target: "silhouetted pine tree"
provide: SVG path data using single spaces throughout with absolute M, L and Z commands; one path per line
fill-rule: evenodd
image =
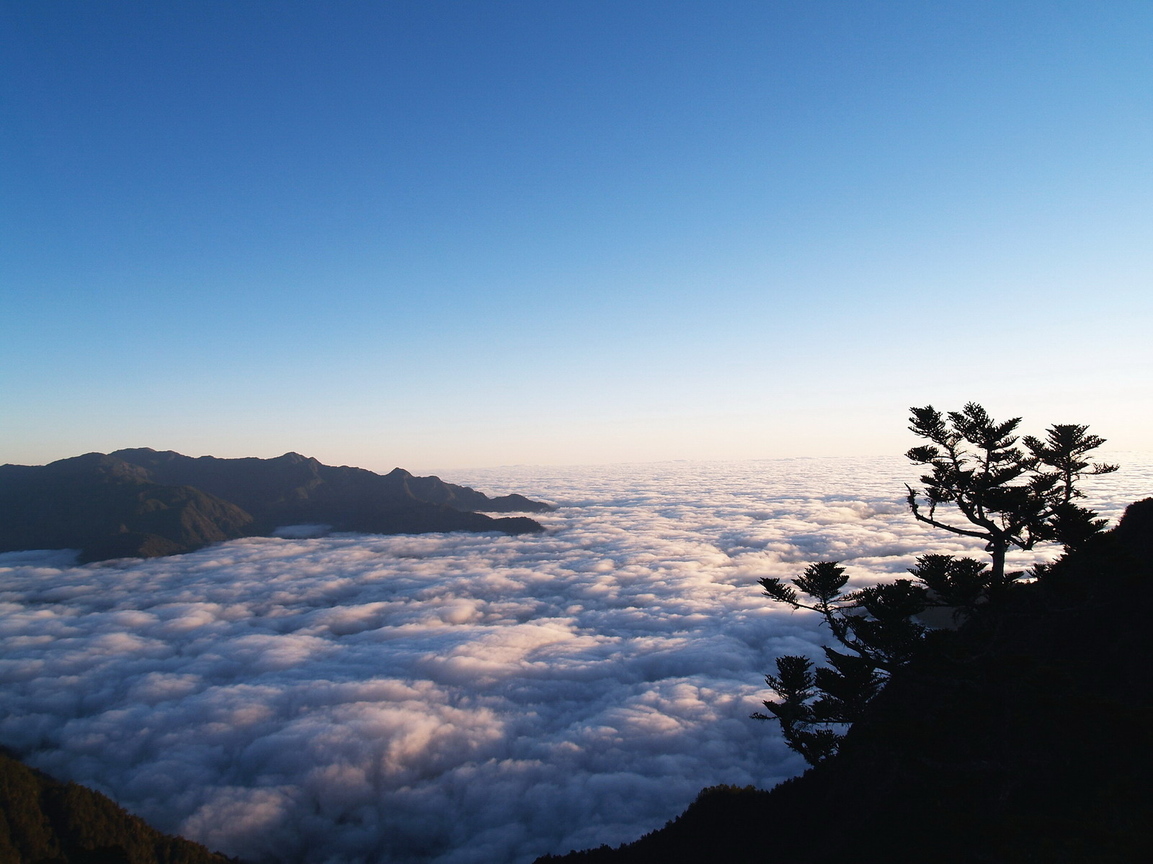
M 811 659 L 801 656 L 781 656 L 766 681 L 778 698 L 763 701 L 768 713 L 755 713 L 754 719 L 777 719 L 787 744 L 814 765 L 836 753 L 848 726 L 855 722 L 892 673 L 911 659 L 931 628 L 918 617 L 934 606 L 951 610 L 956 623 L 969 618 L 1023 573 L 1005 573 L 1006 554 L 1011 547 L 1030 549 L 1042 541 L 1060 542 L 1068 550 L 1082 545 L 1106 524 L 1074 501 L 1084 495 L 1076 486 L 1082 477 L 1114 472 L 1118 466 L 1092 463 L 1085 456 L 1105 442 L 1082 425 L 1061 424 L 1050 427 L 1044 440 L 1029 436 L 1022 439 L 1028 453 L 1017 446 L 1019 418 L 997 423 L 979 404 L 969 402 L 962 411 L 943 414 L 932 407 L 912 408 L 911 431 L 933 443 L 908 450 L 907 458 L 932 470 L 921 478 L 923 490 L 907 486 L 907 502 L 915 519 L 958 535 L 985 540 L 992 566 L 969 558 L 941 555 L 920 556 L 910 578 L 845 593 L 849 577 L 837 561 L 816 562 L 788 584 L 777 578 L 760 579 L 765 594 L 779 603 L 819 613 L 844 651 L 823 647 L 827 666 L 814 668 Z M 945 521 L 938 508 L 954 507 L 966 524 Z M 1043 577 L 1047 568 L 1037 566 L 1030 575 Z

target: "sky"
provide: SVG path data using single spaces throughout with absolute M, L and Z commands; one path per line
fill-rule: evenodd
M 1146 2 L 630 2 L 17 2 L 2 0 L 0 29 L 0 462 L 39 464 L 78 453 L 141 446 L 228 457 L 302 452 L 328 463 L 423 471 L 503 465 L 897 454 L 908 448 L 907 408 L 981 401 L 997 417 L 1023 415 L 1031 433 L 1052 423 L 1085 422 L 1120 450 L 1153 450 L 1150 326 L 1153 321 L 1153 6 Z
M 339 534 L 311 539 L 247 538 L 164 559 L 108 561 L 77 567 L 65 551 L 0 553 L 0 740 L 38 769 L 97 788 L 152 824 L 258 864 L 525 864 L 544 854 L 632 841 L 678 815 L 706 785 L 770 786 L 806 767 L 784 744 L 776 725 L 749 718 L 770 695 L 762 678 L 781 653 L 821 657 L 819 646 L 830 638 L 813 613 L 788 611 L 762 597 L 759 577 L 795 578 L 813 560 L 841 560 L 856 587 L 905 572 L 922 553 L 982 553 L 979 544 L 914 521 L 902 500 L 902 482 L 915 472 L 900 456 L 478 470 L 465 479 L 485 492 L 519 491 L 559 505 L 541 518 L 547 533 L 515 536 L 460 533 L 393 537 Z M 1153 481 L 1153 458 L 1084 482 L 1088 505 L 1112 520 Z M 1010 554 L 1014 569 L 1057 553 L 1040 548 Z

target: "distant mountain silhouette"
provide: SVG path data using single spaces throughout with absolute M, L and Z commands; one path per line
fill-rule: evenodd
M 99 793 L 73 783 L 63 783 L 22 764 L 0 748 L 0 862 L 7 864 L 228 864 L 235 861 L 185 839 L 161 833 Z
M 274 459 L 189 457 L 174 452 L 137 448 L 107 454 L 91 453 L 39 466 L 0 465 L 0 551 L 35 549 L 79 548 L 81 562 L 120 557 L 152 557 L 180 553 L 237 537 L 268 534 L 280 526 L 310 523 L 330 525 L 334 530 L 385 534 L 454 531 L 528 533 L 544 530 L 528 517 L 493 518 L 481 512 L 545 512 L 553 508 L 515 494 L 491 499 L 470 488 L 445 483 L 436 477 L 416 477 L 399 467 L 385 476 L 359 468 L 328 466 L 293 452 Z

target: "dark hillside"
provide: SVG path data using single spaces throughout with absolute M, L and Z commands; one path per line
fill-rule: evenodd
M 361 468 L 329 466 L 294 452 L 272 459 L 247 458 L 225 459 L 208 456 L 192 458 L 173 452 L 138 448 L 113 452 L 111 456 L 145 470 L 152 481 L 168 485 L 190 485 L 230 501 L 263 520 L 286 524 L 318 509 L 355 507 L 371 501 L 376 505 L 409 506 L 418 503 L 446 506 L 462 512 L 548 512 L 551 506 L 516 495 L 491 498 L 472 489 L 447 483 L 436 477 L 417 477 L 398 467 L 384 476 Z
M 26 766 L 0 751 L 0 864 L 226 864 L 233 860 L 184 839 L 160 833 L 104 796 L 73 783 L 65 784 Z
M 0 465 L 0 550 L 80 548 L 82 562 L 134 555 L 149 557 L 183 552 L 252 533 L 252 516 L 234 504 L 202 490 L 183 485 L 165 485 L 152 481 L 147 471 L 104 454 L 89 454 L 40 467 Z
M 309 523 L 331 524 L 336 530 L 386 534 L 443 531 L 503 531 L 507 533 L 524 533 L 541 530 L 539 524 L 523 516 L 495 520 L 476 511 L 521 509 L 540 513 L 553 509 L 548 505 L 518 496 L 492 499 L 472 489 L 448 484 L 435 477 L 418 478 L 399 468 L 384 476 L 360 468 L 328 466 L 294 452 L 273 459 L 243 458 L 189 457 L 173 452 L 141 448 L 117 451 L 110 455 L 145 470 L 152 480 L 167 485 L 190 485 L 232 502 L 253 516 L 255 533 L 267 533 L 282 525 Z
M 526 516 L 491 518 L 478 510 L 547 512 L 551 506 L 515 495 L 492 499 L 479 492 L 430 477 L 416 477 L 399 468 L 384 476 L 358 468 L 328 466 L 293 452 L 274 459 L 189 457 L 173 452 L 141 448 L 106 454 L 91 453 L 41 466 L 0 465 L 0 550 L 79 548 L 82 563 L 119 557 L 152 557 L 190 551 L 213 543 L 245 536 L 267 534 L 280 526 L 318 522 L 339 531 L 391 534 L 454 531 L 528 533 L 542 530 L 539 524 Z
M 1153 634 L 1148 611 L 1153 601 L 1153 499 L 1132 505 L 1119 526 L 1053 566 L 1040 581 L 1019 585 L 993 609 L 956 632 L 938 632 L 909 667 L 898 672 L 847 736 L 838 756 L 771 790 L 709 789 L 675 822 L 629 845 L 539 859 L 587 864 L 766 862 L 773 864 L 831 864 L 835 862 L 1057 862 L 1097 864 L 1153 860 Z

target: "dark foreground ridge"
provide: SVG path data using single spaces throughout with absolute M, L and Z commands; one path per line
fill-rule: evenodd
M 482 512 L 547 512 L 551 506 L 516 495 L 491 498 L 470 488 L 443 482 L 438 477 L 416 477 L 399 467 L 385 476 L 359 468 L 328 466 L 293 452 L 274 459 L 189 457 L 173 452 L 142 448 L 117 451 L 111 454 L 92 453 L 39 466 L 0 465 L 0 552 L 36 549 L 79 548 L 82 563 L 120 557 L 153 557 L 181 553 L 238 537 L 268 535 L 280 525 L 325 524 L 335 530 L 387 534 L 453 531 L 527 533 L 543 531 L 540 524 L 526 516 L 494 518 Z
M 234 861 L 188 840 L 160 833 L 104 796 L 74 783 L 63 783 L 24 765 L 0 750 L 0 864 L 228 864 Z
M 1063 558 L 1035 582 L 1018 584 L 992 608 L 957 631 L 938 631 L 907 667 L 898 670 L 846 736 L 838 755 L 769 791 L 723 787 L 707 788 L 678 819 L 633 843 L 538 859 L 538 864 L 695 864 L 707 862 L 778 864 L 937 862 L 1104 864 L 1153 860 L 1153 639 L 1153 498 L 1131 505 L 1118 527 Z

